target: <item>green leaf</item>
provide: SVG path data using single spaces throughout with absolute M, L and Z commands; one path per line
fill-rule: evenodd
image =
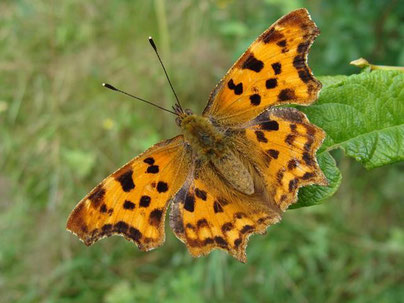
M 303 188 L 299 191 L 298 202 L 290 208 L 317 205 L 335 193 L 341 182 L 341 175 L 332 156 L 327 152 L 333 149 L 342 148 L 347 156 L 353 157 L 368 169 L 404 160 L 404 73 L 393 71 L 372 71 L 350 76 L 321 77 L 324 86 L 318 101 L 310 107 L 297 107 L 306 113 L 310 121 L 324 130 L 327 136 L 317 155 L 319 163 L 329 182 L 327 187 L 314 185 Z
M 289 208 L 298 208 L 302 207 L 315 205 L 320 204 L 326 199 L 332 196 L 337 190 L 341 182 L 342 178 L 341 174 L 339 170 L 333 157 L 329 154 L 330 153 L 326 151 L 317 155 L 318 162 L 323 172 L 326 176 L 329 183 L 329 185 L 327 186 L 311 185 L 300 189 L 298 195 L 298 202 Z
M 300 109 L 306 113 L 311 121 L 326 131 L 327 137 L 321 150 L 328 149 L 342 148 L 348 156 L 353 157 L 369 169 L 404 160 L 404 73 L 392 71 L 375 71 L 368 73 L 363 73 L 340 79 L 336 81 L 329 81 L 321 93 L 318 101 L 312 106 Z
M 323 90 L 327 88 L 326 87 L 337 84 L 347 79 L 348 77 L 349 76 L 341 75 L 338 75 L 334 76 L 324 76 L 318 77 L 323 86 Z

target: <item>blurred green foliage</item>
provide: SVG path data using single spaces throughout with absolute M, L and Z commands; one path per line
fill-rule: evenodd
M 271 227 L 268 235 L 252 237 L 247 251 L 249 263 L 241 264 L 219 251 L 203 258 L 193 260 L 168 229 L 166 246 L 144 254 L 122 238 L 114 237 L 87 248 L 65 230 L 65 220 L 76 202 L 109 173 L 158 140 L 174 135 L 178 131 L 171 116 L 102 89 L 100 82 L 109 81 L 141 96 L 167 106 L 173 103 L 173 98 L 157 61 L 146 39 L 151 34 L 158 44 L 180 98 L 189 107 L 197 111 L 203 109 L 210 91 L 232 63 L 260 33 L 282 15 L 297 7 L 307 7 L 322 32 L 311 50 L 310 63 L 316 75 L 350 74 L 358 71 L 347 63 L 362 56 L 375 64 L 404 65 L 403 26 L 404 7 L 398 0 L 384 1 L 358 0 L 326 1 L 322 0 L 302 1 L 259 0 L 245 1 L 217 0 L 91 1 L 1 0 L 0 8 L 0 302 L 234 302 L 269 302 L 273 301 L 304 302 L 400 302 L 404 296 L 403 282 L 404 254 L 402 164 L 367 171 L 338 152 L 334 153 L 343 176 L 341 188 L 327 203 L 319 206 L 286 212 L 282 223 Z

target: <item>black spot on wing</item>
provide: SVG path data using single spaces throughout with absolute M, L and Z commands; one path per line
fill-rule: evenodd
M 120 221 L 114 225 L 114 231 L 121 233 L 125 233 L 128 229 L 129 228 L 128 224 L 123 221 Z
M 258 141 L 260 142 L 267 143 L 268 141 L 263 132 L 258 130 L 256 130 L 255 133 L 256 136 Z
M 206 201 L 207 197 L 207 195 L 206 191 L 202 190 L 198 189 L 200 188 L 195 188 L 195 195 L 199 198 L 205 201 Z
M 160 209 L 154 209 L 150 214 L 149 218 L 149 222 L 150 224 L 155 226 L 159 226 L 162 218 L 163 211 Z
M 268 151 L 267 149 L 267 154 L 271 156 L 272 158 L 277 159 L 279 155 L 279 151 L 278 150 L 270 149 Z
M 155 161 L 153 157 L 149 157 L 145 159 L 142 161 L 150 165 L 153 165 Z
M 267 89 L 271 89 L 277 87 L 277 79 L 275 78 L 271 78 L 267 80 L 266 81 L 266 87 Z
M 281 63 L 277 62 L 278 63 L 274 63 L 271 65 L 274 71 L 275 75 L 277 75 L 281 73 Z
M 233 229 L 234 227 L 232 223 L 230 222 L 226 222 L 228 223 L 223 224 L 221 229 L 223 233 L 225 233 Z
M 260 224 L 266 224 L 267 221 L 271 219 L 271 217 L 269 216 L 265 216 L 267 217 L 263 217 L 259 219 L 258 219 L 257 223 Z
M 233 79 L 230 79 L 228 83 L 228 87 L 229 89 L 234 90 L 235 86 Z
M 215 200 L 213 207 L 215 213 L 223 212 L 223 209 L 221 205 L 216 201 Z
M 308 166 L 312 166 L 314 163 L 314 161 L 310 154 L 308 152 L 304 152 L 303 155 L 303 157 L 302 157 L 304 161 Z
M 213 239 L 209 237 L 210 238 L 206 238 L 203 242 L 204 245 L 206 245 L 214 243 L 214 240 Z
M 254 94 L 249 97 L 250 99 L 250 101 L 252 105 L 257 106 L 261 103 L 261 96 L 258 94 Z
M 264 65 L 264 63 L 256 58 L 255 57 L 253 54 L 250 54 L 244 62 L 242 66 L 242 69 L 249 69 L 258 73 L 263 69 Z
M 307 180 L 312 178 L 316 175 L 315 174 L 310 172 L 306 172 L 303 176 L 302 178 L 303 180 Z
M 311 81 L 314 81 L 313 76 L 312 76 L 307 68 L 302 69 L 298 70 L 298 74 L 300 79 L 304 82 L 307 83 Z
M 306 53 L 307 51 L 311 41 L 306 41 L 301 43 L 300 43 L 297 48 L 298 53 Z
M 285 137 L 285 142 L 290 145 L 293 146 L 293 143 L 296 138 L 296 135 L 292 134 L 288 134 L 286 138 Z
M 278 96 L 278 100 L 281 101 L 286 101 L 295 99 L 296 97 L 295 93 L 293 89 L 286 88 L 286 89 L 281 90 L 281 91 Z
M 222 247 L 227 247 L 228 243 L 227 242 L 224 238 L 219 236 L 215 236 L 214 239 L 216 243 L 217 244 Z
M 279 41 L 276 43 L 279 47 L 286 47 L 287 43 L 286 39 L 284 39 Z
M 238 212 L 234 214 L 234 218 L 237 219 L 241 219 L 246 217 L 248 216 L 244 213 L 242 212 Z
M 283 34 L 273 28 L 272 28 L 266 32 L 260 37 L 262 41 L 266 44 L 272 42 L 276 42 L 280 40 L 284 39 L 284 38 Z
M 160 181 L 159 181 L 157 185 L 157 191 L 160 193 L 166 192 L 168 189 L 168 184 L 166 182 Z
M 237 95 L 241 95 L 243 92 L 243 85 L 241 82 L 235 86 L 234 93 Z
M 149 206 L 151 201 L 151 197 L 146 195 L 142 195 L 140 199 L 139 204 L 140 207 L 147 207 Z
M 200 228 L 209 227 L 209 225 L 206 219 L 204 218 L 197 221 L 197 228 Z
M 102 231 L 102 232 L 107 233 L 111 232 L 112 230 L 112 224 L 105 224 L 104 226 L 103 224 Z
M 315 135 L 316 131 L 314 127 L 312 125 L 306 124 L 304 126 L 306 129 L 307 135 L 309 135 L 311 137 L 316 136 Z M 309 138 L 311 139 L 313 138 Z
M 126 209 L 127 209 L 131 210 L 135 208 L 135 204 L 132 202 L 128 200 L 125 200 L 124 205 L 123 203 L 123 208 Z
M 267 121 L 263 123 L 260 124 L 261 129 L 268 131 L 275 131 L 279 130 L 279 123 L 276 121 L 270 120 L 272 121 Z
M 254 227 L 250 225 L 246 225 L 241 229 L 241 233 L 245 234 L 246 233 L 250 232 L 250 231 L 254 230 Z
M 194 212 L 195 202 L 195 198 L 192 194 L 188 193 L 185 199 L 184 205 L 184 209 L 185 209 L 190 212 Z
M 195 226 L 190 223 L 187 223 L 186 226 L 187 229 L 192 229 L 190 230 L 196 231 L 196 230 Z
M 309 151 L 314 141 L 311 137 L 304 145 L 304 149 L 305 151 Z
M 297 167 L 298 163 L 298 161 L 294 159 L 291 159 L 288 163 L 288 169 L 291 170 L 292 170 Z
M 299 179 L 292 179 L 291 181 L 290 179 L 289 186 L 289 192 L 291 192 L 297 188 L 298 180 Z
M 107 208 L 105 204 L 103 204 L 100 208 L 100 212 L 105 213 L 107 212 Z
M 148 173 L 155 174 L 159 172 L 159 166 L 157 165 L 152 165 L 148 167 L 146 171 Z
M 293 66 L 297 69 L 301 69 L 305 67 L 305 59 L 303 55 L 298 55 L 294 58 L 293 62 Z
M 88 198 L 92 203 L 96 209 L 103 200 L 105 195 L 105 188 L 104 190 L 101 184 L 99 185 L 98 185 L 88 197 Z
M 281 170 L 279 170 L 276 175 L 276 178 L 279 184 L 282 184 L 282 180 L 284 175 L 284 172 Z
M 142 234 L 137 228 L 131 227 L 129 229 L 129 237 L 135 241 L 137 242 L 138 241 L 142 238 Z
M 128 170 L 128 171 L 117 177 L 116 176 L 116 180 L 120 183 L 123 190 L 123 191 L 128 192 L 135 188 L 135 185 L 132 178 L 133 171 L 132 170 Z
M 233 79 L 229 79 L 231 80 L 228 83 L 228 88 L 232 90 L 233 90 L 236 95 L 241 95 L 243 91 L 243 86 L 241 82 L 239 84 L 235 85 L 235 82 L 234 84 Z

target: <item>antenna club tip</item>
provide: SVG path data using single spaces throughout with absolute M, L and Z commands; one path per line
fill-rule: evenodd
M 117 89 L 113 86 L 107 83 L 102 83 L 102 86 L 107 88 L 113 90 L 117 91 L 119 89 Z
M 155 51 L 157 51 L 157 48 L 152 37 L 150 35 L 149 38 L 149 42 Z

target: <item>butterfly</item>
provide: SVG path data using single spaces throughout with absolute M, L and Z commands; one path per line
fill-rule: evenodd
M 71 213 L 66 228 L 77 235 L 87 246 L 102 238 L 117 234 L 133 242 L 144 252 L 161 246 L 165 240 L 164 228 L 167 209 L 171 205 L 169 223 L 177 238 L 184 242 L 192 256 L 197 257 L 207 254 L 214 249 L 223 249 L 241 262 L 246 262 L 246 247 L 249 236 L 254 233 L 264 233 L 269 225 L 279 222 L 282 214 L 292 203 L 296 202 L 298 189 L 309 184 L 327 185 L 327 181 L 317 162 L 315 155 L 326 134 L 318 127 L 310 123 L 305 114 L 291 107 L 276 107 L 288 104 L 311 105 L 317 98 L 322 85 L 313 75 L 307 64 L 308 51 L 319 31 L 306 9 L 298 9 L 282 17 L 259 36 L 236 62 L 213 90 L 202 115 L 196 115 L 177 104 L 174 109 L 182 134 L 153 146 L 110 175 L 81 200 Z

